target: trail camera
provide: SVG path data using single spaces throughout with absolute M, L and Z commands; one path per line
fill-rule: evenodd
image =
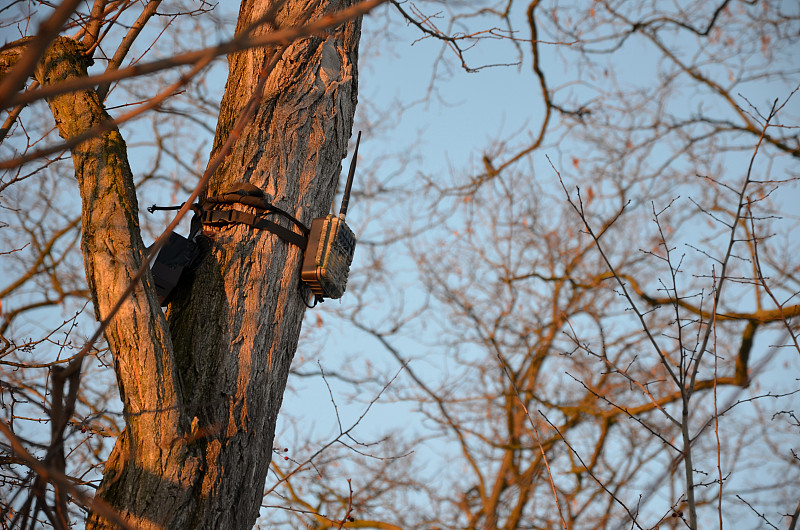
M 188 239 L 173 233 L 154 261 L 152 268 L 157 294 L 162 305 L 168 305 L 174 290 L 185 275 L 195 269 L 208 251 L 208 240 L 199 233 L 202 227 L 223 228 L 232 224 L 242 224 L 272 232 L 289 243 L 305 250 L 300 279 L 309 286 L 318 302 L 326 298 L 339 299 L 345 291 L 349 272 L 356 244 L 355 235 L 345 222 L 345 217 L 354 176 L 361 133 L 359 132 L 338 217 L 331 215 L 313 220 L 310 229 L 288 212 L 269 203 L 262 190 L 247 182 L 237 184 L 223 194 L 206 198 L 203 203 L 191 205 L 195 215 L 192 221 L 192 229 Z M 154 205 L 146 209 L 151 213 L 157 210 L 178 210 L 182 206 L 160 206 Z M 255 213 L 232 208 L 235 203 L 253 208 Z M 281 218 L 291 224 L 287 226 L 277 223 Z
M 300 277 L 310 288 L 318 300 L 325 298 L 339 299 L 345 291 L 350 267 L 353 258 L 356 242 L 355 234 L 346 224 L 345 219 L 356 166 L 357 155 L 361 134 L 359 131 L 351 163 L 340 210 L 338 217 L 330 214 L 323 218 L 313 219 L 311 224 Z

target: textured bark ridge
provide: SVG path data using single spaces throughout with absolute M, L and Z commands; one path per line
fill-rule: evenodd
M 128 327 L 109 333 L 113 348 L 126 407 L 128 428 L 118 441 L 106 468 L 99 494 L 134 523 L 146 528 L 251 528 L 257 517 L 272 450 L 276 420 L 299 335 L 304 309 L 299 280 L 302 251 L 269 232 L 238 226 L 214 232 L 211 250 L 191 285 L 179 292 L 168 310 L 169 333 L 164 333 L 160 312 L 149 307 L 147 317 L 155 331 L 147 336 L 125 316 Z M 331 31 L 329 35 L 308 37 L 288 45 L 269 79 L 261 107 L 209 184 L 208 194 L 216 194 L 239 182 L 249 182 L 264 190 L 276 204 L 307 223 L 329 210 L 351 133 L 356 101 L 357 59 L 361 20 L 354 20 Z M 258 71 L 271 50 L 255 50 L 230 57 L 230 72 L 221 111 L 214 151 L 225 141 L 230 128 L 256 85 Z M 349 0 L 288 1 L 276 17 L 278 26 L 296 24 L 348 6 Z M 122 231 L 137 232 L 135 197 L 110 181 L 105 186 L 86 189 L 87 197 L 113 195 L 131 216 L 115 221 Z M 264 15 L 270 3 L 263 0 L 243 1 L 238 28 L 242 28 Z M 111 526 L 107 522 L 93 517 L 89 527 Z M 130 342 L 116 341 L 114 333 L 130 337 Z M 117 265 L 103 264 L 111 275 Z

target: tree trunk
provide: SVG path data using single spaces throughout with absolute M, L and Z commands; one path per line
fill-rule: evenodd
M 258 515 L 271 454 L 276 422 L 305 309 L 299 275 L 303 251 L 268 232 L 239 225 L 213 231 L 210 251 L 191 283 L 182 285 L 164 318 L 147 276 L 105 331 L 114 360 L 127 425 L 107 462 L 99 495 L 132 523 L 143 528 L 251 528 Z M 208 195 L 218 194 L 238 182 L 249 182 L 264 190 L 274 203 L 308 224 L 314 217 L 326 215 L 332 201 L 352 127 L 357 91 L 357 60 L 361 21 L 357 18 L 330 31 L 328 35 L 307 37 L 289 44 L 269 78 L 261 106 L 209 183 Z M 75 148 L 72 154 L 82 199 L 82 245 L 87 276 L 99 320 L 105 316 L 142 261 L 144 250 L 138 226 L 138 207 L 124 142 L 116 128 Z M 220 148 L 255 87 L 259 70 L 273 50 L 259 49 L 232 55 L 212 157 Z M 109 118 L 93 89 L 55 97 L 49 102 L 61 136 L 69 139 Z M 47 53 L 36 75 L 42 86 L 87 73 L 83 48 L 70 38 L 59 38 Z M 290 0 L 277 11 L 276 26 L 294 25 L 346 7 L 351 0 Z M 267 0 L 245 0 L 241 7 L 237 32 L 264 15 L 272 3 Z M 87 523 L 90 528 L 112 527 L 111 523 L 94 514 Z

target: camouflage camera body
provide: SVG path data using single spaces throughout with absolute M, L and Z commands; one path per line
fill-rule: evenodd
M 331 215 L 326 217 L 314 219 L 311 224 L 309 236 L 301 273 L 301 278 L 310 288 L 317 297 L 336 299 L 341 298 L 345 291 L 350 267 L 354 254 L 356 243 L 355 235 L 342 218 Z

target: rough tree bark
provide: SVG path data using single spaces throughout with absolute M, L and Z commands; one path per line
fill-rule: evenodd
M 305 310 L 298 276 L 303 252 L 268 232 L 240 226 L 214 231 L 210 251 L 191 284 L 179 291 L 164 317 L 147 276 L 105 331 L 113 357 L 127 425 L 106 465 L 99 495 L 132 523 L 143 528 L 251 528 L 257 518 L 271 455 L 276 420 Z M 352 129 L 357 90 L 357 64 L 360 18 L 331 29 L 328 35 L 303 38 L 287 45 L 269 77 L 263 102 L 208 185 L 207 195 L 219 194 L 235 183 L 249 182 L 264 190 L 276 204 L 306 223 L 326 213 L 331 204 Z M 117 128 L 80 145 L 71 152 L 82 199 L 82 245 L 87 276 L 98 319 L 103 319 L 141 263 L 145 252 L 139 230 L 136 194 L 123 140 Z M 229 57 L 229 71 L 212 156 L 219 150 L 256 85 L 259 70 L 274 49 L 256 49 Z M 73 137 L 109 118 L 95 90 L 84 90 L 48 100 L 62 138 Z M 42 86 L 86 74 L 85 52 L 78 42 L 61 36 L 47 52 L 35 74 Z M 288 0 L 279 9 L 273 26 L 296 25 L 351 5 L 351 0 Z M 241 7 L 237 32 L 263 16 L 276 3 L 270 0 L 244 0 Z M 94 515 L 87 521 L 90 528 L 112 527 L 112 523 Z

